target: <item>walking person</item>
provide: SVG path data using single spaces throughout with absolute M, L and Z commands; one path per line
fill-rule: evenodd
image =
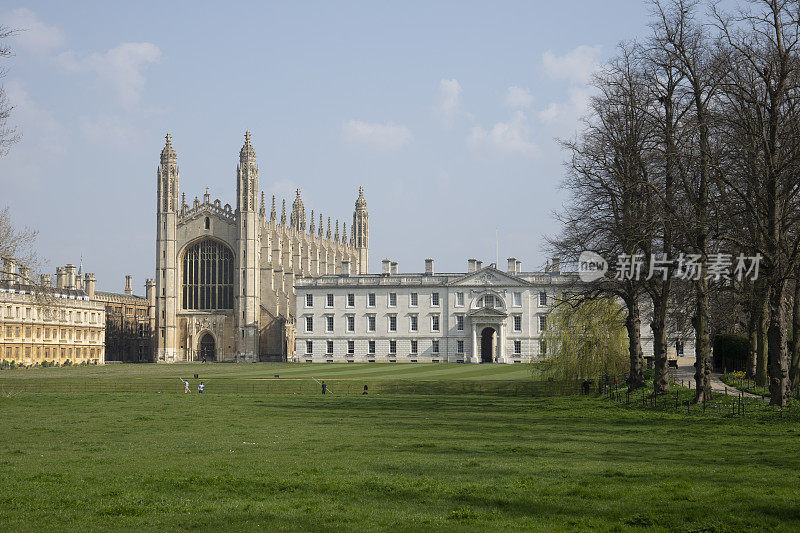
M 198 393 L 200 394 L 204 393 L 204 383 L 205 382 L 201 381 L 198 386 Z
M 327 391 L 327 387 L 325 382 L 324 379 L 321 383 L 322 394 L 325 395 Z
M 183 382 L 184 386 L 184 393 L 189 393 L 191 392 L 189 383 L 188 381 L 183 379 L 184 378 L 178 378 Z

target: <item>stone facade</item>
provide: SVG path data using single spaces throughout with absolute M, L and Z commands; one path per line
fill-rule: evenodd
M 154 362 L 153 332 L 154 328 L 154 308 L 155 284 L 152 279 L 146 280 L 146 297 L 134 295 L 132 288 L 132 278 L 129 274 L 126 278 L 126 286 L 123 293 L 119 293 L 100 291 L 95 291 L 95 299 L 104 303 L 106 312 L 105 345 L 106 361 L 123 362 Z
M 105 312 L 103 303 L 93 299 L 95 279 L 93 274 L 77 275 L 73 264 L 57 268 L 57 285 L 52 288 L 49 274 L 42 275 L 39 281 L 32 280 L 28 268 L 21 267 L 17 273 L 13 259 L 5 258 L 2 278 L 0 282 L 0 360 L 13 361 L 18 364 L 29 365 L 46 362 L 63 364 L 68 361 L 74 364 L 103 364 L 105 360 Z
M 411 362 L 518 363 L 535 361 L 547 347 L 542 341 L 542 332 L 547 328 L 547 316 L 557 298 L 576 279 L 573 274 L 561 273 L 557 266 L 547 272 L 521 272 L 520 262 L 510 257 L 508 272 L 501 272 L 493 265 L 484 268 L 480 261 L 469 259 L 467 273 L 434 274 L 433 260 L 427 259 L 424 273 L 398 274 L 396 264 L 385 259 L 381 275 L 332 275 L 296 280 L 297 346 L 295 360 L 309 362 Z M 648 335 L 643 325 L 643 345 L 646 355 L 652 355 L 652 334 Z M 692 350 L 691 338 L 682 337 L 673 343 L 672 356 L 678 342 L 682 342 L 685 352 Z
M 157 171 L 157 223 L 155 301 L 155 330 L 156 360 L 166 362 L 207 360 L 232 361 L 285 360 L 294 346 L 295 278 L 339 273 L 342 260 L 350 263 L 356 273 L 366 274 L 368 270 L 368 215 L 362 189 L 356 203 L 350 240 L 344 223 L 341 233 L 338 220 L 332 233 L 330 217 L 325 228 L 322 213 L 317 224 L 313 210 L 308 221 L 299 188 L 287 223 L 285 200 L 278 220 L 274 196 L 269 214 L 259 187 L 259 171 L 251 138 L 247 131 L 236 171 L 236 207 L 211 199 L 207 191 L 202 200 L 195 198 L 190 206 L 179 192 L 179 172 L 176 154 L 168 134 Z

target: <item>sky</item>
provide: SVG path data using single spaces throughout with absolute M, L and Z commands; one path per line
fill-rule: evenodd
M 133 274 L 135 293 L 144 294 L 144 278 L 154 277 L 156 171 L 167 131 L 178 154 L 181 190 L 189 202 L 206 191 L 235 208 L 235 170 L 245 131 L 250 129 L 260 168 L 260 188 L 290 206 L 299 187 L 306 210 L 350 224 L 359 186 L 363 186 L 370 216 L 370 272 L 379 271 L 382 258 L 398 261 L 400 272 L 423 272 L 425 257 L 434 258 L 437 272 L 464 272 L 470 256 L 505 267 L 507 256 L 521 259 L 524 271 L 542 269 L 546 260 L 545 237 L 559 232 L 553 215 L 566 199 L 560 188 L 565 154 L 556 139 L 574 137 L 591 95 L 587 82 L 596 66 L 614 55 L 618 42 L 647 34 L 648 4 L 631 0 L 484 2 L 50 2 L 1 0 L 0 24 L 23 30 L 9 41 L 16 55 L 4 63 L 9 72 L 2 81 L 13 109 L 12 121 L 22 138 L 0 162 L 0 206 L 9 205 L 16 225 L 39 230 L 37 245 L 48 272 L 65 263 L 82 264 L 85 272 L 95 272 L 99 290 L 122 291 L 125 274 Z

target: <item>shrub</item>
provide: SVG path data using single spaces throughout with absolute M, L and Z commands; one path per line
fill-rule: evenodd
M 714 368 L 718 371 L 745 371 L 748 359 L 749 351 L 749 343 L 746 337 L 730 334 L 721 334 L 714 337 L 713 346 L 713 362 Z

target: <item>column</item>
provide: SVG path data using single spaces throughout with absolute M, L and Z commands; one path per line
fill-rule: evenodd
M 480 363 L 480 357 L 478 353 L 476 325 L 474 322 L 471 324 L 472 330 L 472 345 L 470 357 L 474 359 L 474 361 L 466 361 L 469 362 Z
M 500 324 L 498 331 L 498 363 L 505 363 L 505 322 Z

